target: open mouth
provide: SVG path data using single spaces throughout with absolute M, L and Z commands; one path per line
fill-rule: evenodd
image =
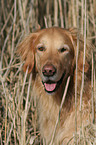
M 51 93 L 55 92 L 59 87 L 62 82 L 65 75 L 65 74 L 64 72 L 61 78 L 58 82 L 54 82 L 49 79 L 47 82 L 42 82 L 44 86 L 46 92 Z

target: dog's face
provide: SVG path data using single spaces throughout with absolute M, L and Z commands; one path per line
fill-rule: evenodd
M 49 28 L 37 31 L 38 32 L 30 34 L 27 38 L 26 36 L 25 40 L 19 45 L 19 52 L 21 55 L 23 60 L 25 60 L 24 69 L 25 72 L 28 65 L 29 67 L 29 71 L 30 73 L 33 69 L 33 67 L 40 78 L 43 86 L 46 92 L 50 93 L 50 94 L 57 91 L 64 83 L 63 83 L 70 74 L 72 74 L 72 70 L 73 70 L 75 54 L 74 47 L 74 41 L 70 32 L 61 28 L 52 27 L 54 28 Z
M 56 91 L 62 83 L 70 73 L 74 57 L 74 49 L 71 41 L 67 34 L 61 33 L 63 32 L 58 31 L 58 29 L 50 29 L 46 31 L 45 31 L 40 35 L 36 41 L 35 46 L 35 54 L 36 64 L 37 70 L 41 78 L 41 80 L 44 86 L 46 92 L 51 93 Z

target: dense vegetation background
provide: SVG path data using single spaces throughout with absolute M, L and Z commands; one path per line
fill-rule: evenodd
M 96 46 L 96 0 L 0 0 L 0 144 L 3 145 L 27 145 L 27 144 L 31 145 L 36 140 L 41 144 L 40 134 L 37 128 L 37 123 L 36 125 L 37 118 L 36 99 L 32 97 L 32 91 L 31 76 L 27 77 L 27 73 L 23 74 L 22 67 L 23 64 L 19 61 L 18 57 L 15 52 L 16 52 L 16 48 L 18 44 L 24 36 L 31 32 L 35 31 L 37 29 L 54 26 L 58 26 L 66 28 L 72 27 L 76 27 L 80 30 L 82 34 L 86 33 L 88 39 Z M 95 103 L 93 103 L 92 108 L 94 116 L 93 117 L 93 121 L 86 129 L 87 135 L 83 131 L 84 135 L 80 136 L 80 140 L 84 140 L 82 144 L 87 144 L 85 138 L 89 139 L 88 142 L 92 145 L 96 145 L 96 124 L 95 126 L 96 120 L 96 98 L 95 75 L 95 70 L 94 63 L 92 63 L 93 72 L 92 75 L 92 84 L 93 88 L 92 97 Z M 85 22 L 85 15 L 86 17 L 86 25 Z M 94 51 L 94 58 L 95 56 L 95 49 Z M 43 144 L 44 145 L 44 141 Z

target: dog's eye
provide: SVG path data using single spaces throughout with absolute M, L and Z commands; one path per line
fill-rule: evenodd
M 70 49 L 68 45 L 67 44 L 63 44 L 65 45 L 59 49 L 59 52 L 64 53 L 62 52 L 70 51 Z
M 61 54 L 62 53 L 66 51 L 67 49 L 63 47 L 63 48 L 60 49 Z
M 40 51 L 44 51 L 46 49 L 43 47 L 39 47 L 38 50 Z

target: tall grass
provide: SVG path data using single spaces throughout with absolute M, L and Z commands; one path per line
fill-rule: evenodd
M 35 84 L 31 84 L 32 75 L 27 76 L 27 70 L 25 75 L 22 70 L 22 63 L 20 63 L 18 56 L 15 54 L 17 45 L 25 35 L 29 34 L 29 33 L 41 28 L 54 26 L 58 26 L 66 28 L 72 27 L 76 27 L 81 30 L 81 32 L 84 36 L 84 43 L 86 46 L 86 38 L 89 39 L 96 47 L 96 1 L 94 0 L 52 0 L 54 1 L 48 0 L 11 0 L 7 1 L 1 0 L 0 3 L 0 145 L 25 145 L 29 144 L 29 145 L 33 144 L 36 139 L 41 144 L 40 134 L 37 128 L 37 116 L 36 99 L 32 95 L 32 86 Z M 84 137 L 88 138 L 90 145 L 96 144 L 96 88 L 95 65 L 95 61 L 96 54 L 95 56 L 96 49 L 92 56 L 92 115 L 93 121 L 86 127 L 86 131 L 84 132 Z M 82 108 L 82 100 L 83 82 L 82 80 L 81 103 L 81 110 Z M 77 98 L 76 93 L 77 93 L 75 88 L 75 108 L 76 106 L 76 100 Z M 86 132 L 89 133 L 91 134 L 86 136 Z M 75 144 L 78 144 L 76 139 Z M 77 48 L 79 47 L 77 41 Z M 82 77 L 84 80 L 84 73 Z M 83 141 L 84 145 L 87 143 Z M 43 145 L 44 145 L 44 141 L 42 141 Z M 78 65 L 78 62 L 75 64 Z M 77 134 L 77 131 L 74 132 Z M 78 59 L 78 52 L 77 57 Z M 76 125 L 76 120 L 75 123 Z M 82 138 L 82 133 L 81 135 Z

